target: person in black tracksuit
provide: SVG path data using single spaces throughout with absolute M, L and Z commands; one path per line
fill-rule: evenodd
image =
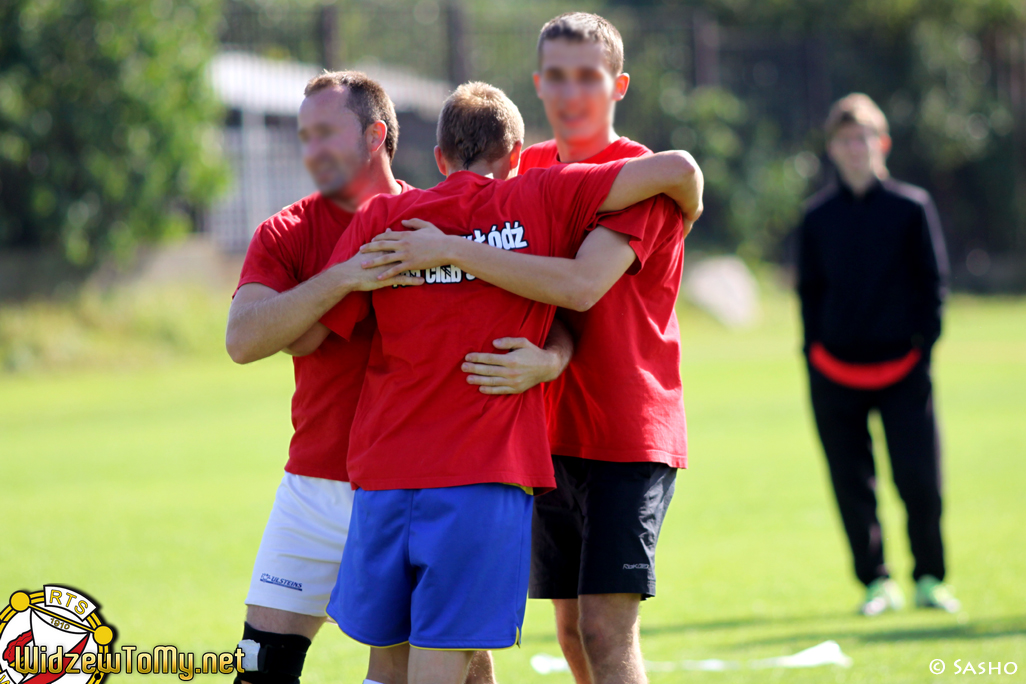
M 827 150 L 838 171 L 838 180 L 809 201 L 798 235 L 798 280 L 812 405 L 843 524 L 851 546 L 856 576 L 868 589 L 861 611 L 868 615 L 902 607 L 903 597 L 884 563 L 883 537 L 876 511 L 875 469 L 868 423 L 869 412 L 877 409 L 882 419 L 895 482 L 906 507 L 918 605 L 958 611 L 958 602 L 944 583 L 945 563 L 941 527 L 940 447 L 934 409 L 930 370 L 931 350 L 941 331 L 941 311 L 948 265 L 937 212 L 927 191 L 889 178 L 885 163 L 890 144 L 885 116 L 867 96 L 854 93 L 835 104 L 827 121 Z

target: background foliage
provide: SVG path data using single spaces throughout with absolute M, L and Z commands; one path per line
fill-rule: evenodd
M 217 128 L 222 113 L 208 86 L 204 69 L 217 44 L 215 28 L 220 15 L 219 3 L 214 0 L 6 0 L 0 4 L 0 247 L 58 248 L 74 263 L 92 263 L 100 254 L 127 252 L 138 239 L 153 240 L 191 229 L 190 208 L 212 198 L 223 184 L 224 170 L 219 154 Z
M 894 175 L 930 189 L 940 207 L 958 284 L 979 289 L 1026 289 L 1026 68 L 1026 4 L 1018 0 L 634 0 L 585 0 L 572 8 L 603 12 L 623 33 L 632 89 L 618 111 L 617 130 L 654 148 L 684 147 L 694 151 L 707 173 L 707 214 L 689 244 L 702 249 L 737 252 L 750 259 L 787 259 L 787 237 L 800 215 L 802 200 L 832 179 L 819 128 L 831 101 L 851 91 L 865 91 L 879 102 L 892 122 Z M 71 260 L 87 264 L 105 251 L 124 252 L 139 239 L 150 240 L 189 229 L 191 213 L 215 196 L 224 179 L 216 131 L 224 119 L 204 80 L 203 67 L 219 43 L 269 56 L 344 67 L 375 60 L 453 82 L 477 77 L 503 87 L 520 106 L 535 141 L 549 133 L 530 81 L 539 26 L 569 5 L 550 0 L 282 0 L 8 0 L 0 11 L 0 246 L 59 246 Z M 966 268 L 974 253 L 981 268 Z

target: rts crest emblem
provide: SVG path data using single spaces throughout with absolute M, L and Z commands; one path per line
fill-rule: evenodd
M 115 635 L 111 627 L 103 623 L 96 603 L 81 591 L 58 585 L 45 585 L 43 590 L 34 592 L 18 591 L 12 594 L 8 605 L 0 613 L 0 684 L 50 684 L 58 681 L 62 684 L 98 684 L 110 670 L 111 648 Z

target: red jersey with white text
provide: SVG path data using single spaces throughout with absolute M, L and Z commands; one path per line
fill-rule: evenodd
M 525 337 L 541 347 L 549 330 L 556 308 L 512 294 L 451 266 L 424 270 L 425 285 L 349 294 L 321 320 L 344 338 L 373 308 L 378 325 L 350 440 L 348 466 L 353 485 L 369 490 L 435 488 L 495 482 L 549 490 L 555 486 L 540 386 L 517 395 L 485 395 L 460 370 L 466 353 L 489 348 L 494 339 L 507 336 Z M 623 162 L 606 165 L 564 165 L 499 182 L 468 171 L 455 172 L 434 188 L 374 199 L 361 209 L 333 252 L 330 263 L 345 261 L 384 229 L 402 230 L 401 220 L 420 217 L 447 232 L 503 249 L 544 256 L 574 257 Z
M 344 481 L 349 479 L 346 467 L 349 433 L 363 381 L 375 325 L 370 317 L 356 328 L 348 341 L 331 333 L 314 353 L 293 359 L 296 390 L 293 395 L 291 416 L 294 429 L 285 470 L 296 475 Z M 280 293 L 291 289 L 320 272 L 328 260 L 336 244 L 354 216 L 317 192 L 283 209 L 260 225 L 252 237 L 237 286 L 258 282 Z M 405 182 L 398 181 L 404 191 L 411 189 Z
M 564 373 L 545 388 L 550 443 L 554 454 L 604 461 L 629 462 L 658 462 L 682 469 L 687 466 L 687 433 L 680 374 L 680 335 L 675 309 L 682 274 L 684 243 L 682 216 L 677 205 L 664 194 L 601 220 L 601 225 L 628 234 L 637 257 L 635 264 L 588 312 L 559 310 L 558 316 L 569 328 L 576 342 L 573 357 Z M 652 154 L 645 146 L 622 137 L 582 164 L 597 164 Z M 528 148 L 522 154 L 520 171 L 560 164 L 554 139 Z

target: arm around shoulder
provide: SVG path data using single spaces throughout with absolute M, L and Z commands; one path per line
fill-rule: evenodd
M 684 214 L 686 233 L 703 212 L 704 177 L 699 166 L 690 153 L 680 150 L 671 150 L 629 160 L 622 167 L 606 199 L 599 208 L 600 212 L 616 211 L 659 194 L 665 194 L 676 202 Z

